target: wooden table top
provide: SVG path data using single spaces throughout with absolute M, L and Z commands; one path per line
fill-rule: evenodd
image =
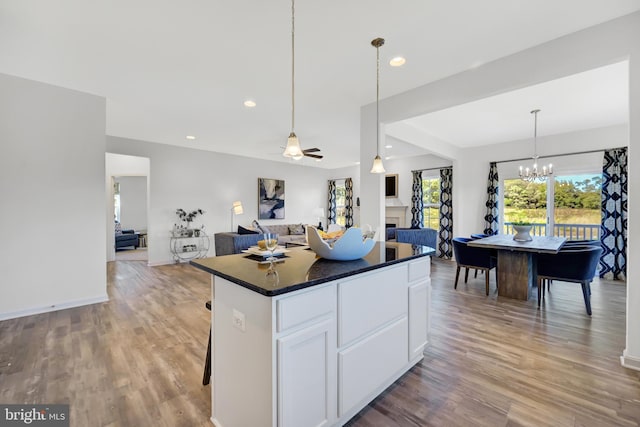
M 550 253 L 557 253 L 567 240 L 565 237 L 539 236 L 532 236 L 533 240 L 525 242 L 513 240 L 513 235 L 506 235 L 501 234 L 470 241 L 467 243 L 469 246 L 527 252 Z

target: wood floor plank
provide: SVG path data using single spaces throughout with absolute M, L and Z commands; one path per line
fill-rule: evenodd
M 579 285 L 555 281 L 538 311 L 536 298 L 521 302 L 498 297 L 493 274 L 489 296 L 485 296 L 484 275 L 453 287 L 455 263 L 435 259 L 432 264 L 432 308 L 430 341 L 424 359 L 349 422 L 348 426 L 638 426 L 640 422 L 640 373 L 620 367 L 619 357 L 625 345 L 625 283 L 596 280 L 592 286 L 593 316 L 587 317 Z M 143 261 L 118 261 L 107 264 L 110 302 L 0 322 L 0 403 L 70 403 L 72 426 L 210 426 L 210 387 L 201 385 L 210 313 L 203 304 L 210 299 L 210 275 L 184 264 L 149 267 Z

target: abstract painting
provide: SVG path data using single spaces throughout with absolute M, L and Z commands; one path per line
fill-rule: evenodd
M 284 180 L 262 178 L 258 178 L 259 195 L 258 206 L 259 219 L 285 219 L 285 184 Z

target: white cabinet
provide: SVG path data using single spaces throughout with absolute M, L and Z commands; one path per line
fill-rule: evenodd
M 283 427 L 320 426 L 327 426 L 334 423 L 336 416 L 336 376 L 335 353 L 335 324 L 334 319 L 330 318 L 283 337 L 277 339 L 278 381 L 278 425 Z
M 212 368 L 212 420 L 215 426 L 312 427 L 342 425 L 420 360 L 428 337 L 430 283 L 429 274 L 429 258 L 418 258 L 292 292 L 270 297 L 245 288 L 218 276 L 214 277 L 214 322 Z

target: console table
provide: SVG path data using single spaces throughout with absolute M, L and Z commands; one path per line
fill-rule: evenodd
M 198 258 L 203 258 L 207 256 L 210 245 L 210 237 L 201 231 L 198 236 L 186 236 L 171 234 L 169 246 L 175 262 L 188 261 Z

